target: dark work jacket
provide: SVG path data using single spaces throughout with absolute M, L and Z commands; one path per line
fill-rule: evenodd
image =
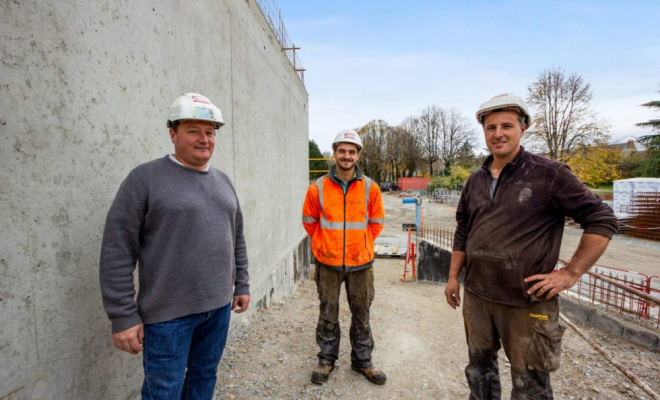
M 617 222 L 612 210 L 595 195 L 574 175 L 566 164 L 529 153 L 521 146 L 517 157 L 504 167 L 500 174 L 492 202 L 489 193 L 492 177 L 489 167 L 493 159 L 492 155 L 488 157 L 482 166 L 469 177 L 463 189 L 457 209 L 457 226 L 452 249 L 466 252 L 466 266 L 465 289 L 486 300 L 514 306 L 526 306 L 530 304 L 530 297 L 526 292 L 533 283 L 525 283 L 523 279 L 535 274 L 552 272 L 558 260 L 566 215 L 571 217 L 584 229 L 584 233 L 597 234 L 611 239 L 617 228 Z

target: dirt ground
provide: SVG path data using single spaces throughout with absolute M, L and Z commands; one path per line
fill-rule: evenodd
M 215 399 L 452 399 L 467 398 L 469 393 L 463 371 L 467 361 L 467 349 L 460 310 L 452 310 L 444 301 L 444 285 L 400 281 L 404 262 L 400 259 L 376 259 L 376 297 L 372 306 L 371 325 L 376 344 L 373 355 L 374 364 L 388 375 L 388 382 L 383 386 L 375 386 L 350 368 L 350 345 L 348 337 L 350 314 L 344 296 L 341 301 L 340 320 L 342 335 L 340 358 L 327 383 L 321 386 L 310 383 L 311 370 L 316 364 L 315 326 L 318 316 L 318 301 L 313 281 L 300 282 L 296 294 L 238 324 L 232 329 L 218 375 Z M 551 375 L 556 399 L 650 399 L 647 395 L 569 328 L 565 334 L 562 368 Z M 648 351 L 606 332 L 580 324 L 577 325 L 655 391 L 660 394 L 660 354 Z M 660 256 L 660 246 L 628 239 L 620 242 L 617 236 L 602 260 L 602 264 L 630 269 L 643 266 L 656 275 L 660 274 L 657 260 Z M 398 196 L 385 195 L 387 234 L 401 234 L 401 222 L 414 222 L 414 206 L 402 204 Z M 455 209 L 437 204 L 425 204 L 424 222 L 427 226 L 453 227 Z M 511 387 L 509 366 L 504 355 L 500 352 L 500 371 L 502 378 L 503 398 L 508 398 Z M 579 241 L 579 228 L 567 228 L 563 252 L 571 253 Z

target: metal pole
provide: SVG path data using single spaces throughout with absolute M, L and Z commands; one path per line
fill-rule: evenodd
M 660 299 L 628 286 L 595 272 L 588 271 L 585 273 L 594 278 L 599 279 L 610 284 L 622 289 L 627 292 L 634 294 L 647 300 L 655 304 L 660 306 Z M 559 261 L 565 265 L 569 265 L 569 262 L 560 258 Z
M 621 364 L 613 359 L 611 355 L 595 342 L 592 340 L 582 331 L 569 320 L 564 315 L 560 313 L 560 318 L 576 332 L 580 336 L 595 349 L 605 357 L 609 362 L 615 366 L 632 381 L 651 396 L 655 400 L 660 400 L 660 396 L 656 393 L 647 385 L 638 378 Z

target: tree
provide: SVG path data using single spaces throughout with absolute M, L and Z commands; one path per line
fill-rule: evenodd
M 358 130 L 358 133 L 362 139 L 363 147 L 360 157 L 360 163 L 363 173 L 378 182 L 382 182 L 383 174 L 386 164 L 386 150 L 389 133 L 389 127 L 385 121 L 381 120 L 373 120 Z
M 309 140 L 309 158 L 324 158 L 324 156 L 321 152 L 318 146 L 314 140 Z M 325 161 L 319 160 L 317 161 L 310 161 L 309 163 L 310 167 L 309 170 L 328 170 L 328 165 Z M 325 174 L 325 172 L 309 172 L 309 180 L 311 181 L 317 179 Z
M 450 169 L 460 156 L 464 155 L 466 151 L 471 151 L 473 141 L 475 140 L 475 133 L 470 127 L 470 123 L 467 118 L 454 109 L 449 110 L 439 109 L 439 144 L 438 148 L 439 152 L 439 160 L 443 162 L 445 168 Z
M 632 168 L 633 176 L 660 177 L 660 134 L 654 135 L 647 135 L 638 138 L 638 142 L 644 147 L 644 151 L 632 161 Z
M 645 153 L 641 160 L 637 170 L 640 175 L 651 176 L 660 176 L 660 119 L 653 119 L 646 122 L 638 123 L 635 125 L 642 127 L 650 127 L 655 134 L 642 136 L 637 140 L 645 147 Z M 660 110 L 660 101 L 652 101 L 648 103 L 642 104 L 642 106 Z
M 330 160 L 326 160 L 327 165 L 327 169 L 330 170 L 335 164 L 336 163 L 333 157 L 333 153 L 329 151 L 325 151 L 324 153 L 323 151 L 323 157 L 327 159 L 332 159 Z
M 403 157 L 402 161 L 408 177 L 412 177 L 417 170 L 418 164 L 422 156 L 422 149 L 419 138 L 415 135 L 416 127 L 418 123 L 418 119 L 414 117 L 410 117 L 403 121 L 403 122 L 400 126 L 402 133 L 399 139 L 399 143 L 403 150 Z
M 651 127 L 654 132 L 658 132 L 660 135 L 660 119 L 653 119 L 646 122 L 638 123 L 635 125 L 642 127 Z M 660 101 L 652 101 L 641 105 L 643 106 L 654 109 L 660 110 Z M 650 135 L 653 136 L 659 136 L 657 135 Z
M 605 143 L 600 142 L 592 146 L 582 146 L 573 156 L 568 162 L 568 164 L 581 181 L 586 184 L 591 185 L 597 188 L 599 184 L 606 183 L 610 183 L 621 177 L 619 166 L 621 162 L 621 152 L 617 149 L 611 148 Z
M 439 160 L 438 138 L 439 136 L 439 115 L 440 111 L 438 107 L 434 106 L 430 106 L 423 110 L 420 116 L 416 118 L 415 131 L 420 143 L 422 151 L 422 156 L 428 165 L 430 174 L 433 177 L 433 163 Z
M 595 115 L 590 108 L 592 93 L 590 85 L 580 75 L 574 74 L 568 76 L 560 67 L 541 72 L 537 80 L 528 86 L 528 92 L 527 101 L 533 109 L 532 116 L 533 121 L 525 136 L 525 143 L 540 152 L 546 154 L 549 158 L 566 162 L 570 159 L 576 149 L 593 143 L 608 129 L 597 120 Z
M 473 141 L 472 143 L 467 141 L 459 148 L 457 157 L 454 165 L 460 165 L 469 169 L 474 170 L 481 165 L 487 156 L 488 155 L 479 156 L 474 153 Z
M 385 178 L 389 181 L 396 181 L 400 175 L 400 168 L 402 167 L 402 163 L 405 156 L 405 148 L 402 144 L 407 133 L 400 125 L 395 127 L 388 127 L 386 150 L 387 167 L 389 176 Z
M 434 177 L 434 163 L 441 161 L 445 169 L 450 169 L 459 157 L 471 152 L 472 144 L 475 139 L 475 132 L 471 130 L 469 121 L 455 109 L 446 110 L 433 105 L 424 108 L 418 117 L 410 117 L 403 122 L 403 126 L 416 137 L 416 145 L 421 151 L 420 155 L 428 165 L 430 175 Z
M 435 178 L 428 184 L 427 189 L 428 192 L 432 192 L 434 189 L 442 187 L 453 190 L 458 185 L 462 185 L 467 179 L 471 173 L 470 169 L 460 166 L 456 165 L 451 171 L 449 175 Z

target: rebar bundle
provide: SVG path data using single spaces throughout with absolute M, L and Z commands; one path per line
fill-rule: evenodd
M 660 241 L 660 192 L 641 192 L 634 195 L 630 205 L 628 213 L 631 215 L 630 221 L 623 225 L 625 229 L 624 233 L 634 237 L 658 241 Z

